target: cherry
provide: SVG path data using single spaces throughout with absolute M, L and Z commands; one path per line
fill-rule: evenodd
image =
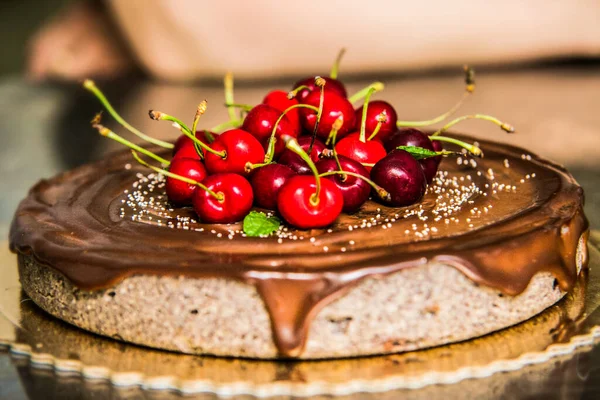
M 399 146 L 414 146 L 424 148 L 432 151 L 436 151 L 432 142 L 426 134 L 415 128 L 397 130 L 385 143 L 386 150 L 391 152 Z M 438 170 L 438 166 L 441 160 L 442 156 L 437 156 L 435 157 L 425 158 L 418 161 L 423 169 L 427 182 L 430 184 Z
M 408 152 L 401 150 L 395 150 L 376 163 L 371 172 L 371 179 L 380 186 L 389 192 L 388 202 L 394 206 L 407 206 L 413 204 L 421 199 L 425 192 L 427 184 L 423 170 L 420 165 Z
M 255 204 L 260 207 L 272 210 L 276 210 L 277 206 L 277 196 L 280 189 L 290 177 L 296 174 L 290 167 L 280 164 L 272 163 L 257 169 L 252 175 L 250 180 L 255 197 Z
M 206 152 L 205 159 L 206 168 L 210 174 L 228 172 L 247 175 L 246 164 L 248 163 L 255 164 L 264 162 L 265 153 L 261 143 L 251 134 L 241 129 L 232 129 L 221 134 L 216 137 L 214 142 L 210 146 L 213 152 Z
M 311 76 L 313 77 L 308 77 L 297 82 L 293 87 L 293 90 L 302 86 L 307 87 L 297 92 L 296 97 L 299 102 L 304 102 L 309 95 L 314 92 L 319 93 L 320 89 L 315 83 L 315 76 Z M 336 79 L 329 77 L 322 77 L 326 82 L 325 87 L 325 91 L 331 92 L 343 98 L 347 98 L 347 92 L 345 87 L 343 83 Z
M 322 228 L 334 222 L 341 212 L 343 207 L 343 196 L 337 186 L 330 180 L 320 178 L 318 171 L 310 157 L 302 148 L 294 138 L 284 136 L 286 148 L 298 154 L 308 165 L 314 176 L 300 175 L 291 177 L 280 189 L 277 200 L 278 209 L 283 218 L 290 224 L 302 229 Z
M 341 212 L 343 207 L 343 196 L 336 184 L 328 179 L 320 179 L 320 189 L 316 197 L 317 187 L 317 183 L 314 176 L 304 175 L 298 175 L 290 178 L 280 189 L 277 202 L 279 211 L 283 218 L 290 224 L 301 229 L 321 228 L 329 225 L 334 222 Z
M 339 155 L 343 155 L 360 163 L 370 164 L 374 164 L 386 156 L 387 153 L 382 143 L 378 141 L 370 140 L 363 142 L 360 139 L 360 132 L 355 132 L 340 140 L 335 147 L 336 151 Z M 366 166 L 367 171 L 371 171 L 371 166 Z
M 250 110 L 245 118 L 241 128 L 256 137 L 263 145 L 266 151 L 275 124 L 277 123 L 276 134 L 277 139 L 275 147 L 275 155 L 280 153 L 284 150 L 285 145 L 281 139 L 281 135 L 284 134 L 294 137 L 298 137 L 299 129 L 291 123 L 288 117 L 288 113 L 280 118 L 282 111 L 265 104 L 259 104 Z
M 198 186 L 167 175 L 165 187 L 167 196 L 172 203 L 182 206 L 191 204 L 193 195 Z M 206 178 L 207 174 L 205 167 L 197 158 L 189 158 L 179 157 L 173 159 L 169 167 L 169 172 L 200 182 Z
M 198 160 L 202 160 L 201 156 L 198 152 L 196 148 L 194 143 L 188 138 L 185 136 L 181 136 L 188 140 L 183 140 L 179 143 L 179 138 L 176 143 L 176 147 L 177 151 L 173 154 L 173 160 L 179 158 L 189 158 Z
M 304 175 L 310 173 L 311 170 L 307 163 L 297 154 L 291 150 L 287 149 L 282 152 L 282 153 L 278 160 L 279 163 L 289 167 L 298 174 Z M 310 154 L 310 157 L 313 162 L 318 162 L 322 153 L 327 148 L 319 139 L 315 139 L 312 150 Z M 304 151 L 308 152 L 312 139 L 310 136 L 302 136 L 297 138 L 297 142 Z
M 209 176 L 204 179 L 203 183 L 206 189 L 198 188 L 194 193 L 192 200 L 193 206 L 195 211 L 198 215 L 202 222 L 213 223 L 231 223 L 239 221 L 247 215 L 252 207 L 253 201 L 253 192 L 252 187 L 248 181 L 241 175 L 233 173 L 219 173 Z
M 342 194 L 343 198 L 343 211 L 349 213 L 356 212 L 369 197 L 371 190 L 370 185 L 364 180 L 354 176 L 339 174 L 327 176 L 326 179 L 331 180 L 338 188 Z M 338 156 L 339 166 L 334 158 L 320 160 L 315 166 L 320 174 L 333 171 L 342 171 L 354 173 L 368 178 L 370 173 L 358 162 L 349 158 L 340 155 Z
M 396 130 L 396 126 L 398 118 L 395 110 L 392 105 L 384 101 L 376 100 L 368 103 L 365 125 L 365 129 L 367 133 L 367 139 L 371 139 L 370 137 L 375 131 L 378 124 L 381 124 L 379 130 L 373 138 L 377 138 L 382 141 Z M 361 121 L 364 106 L 359 107 L 355 113 L 357 121 Z M 385 113 L 386 121 L 380 122 L 378 119 L 379 115 Z M 361 129 L 358 125 L 357 129 Z
M 443 145 L 442 142 L 438 141 L 431 141 L 433 148 L 433 150 L 437 152 L 444 151 Z M 442 159 L 441 155 L 437 157 L 434 157 L 434 158 L 438 164 L 439 165 L 441 163 Z
M 343 118 L 343 123 L 337 134 L 338 138 L 340 138 L 347 134 L 355 125 L 355 117 L 354 110 L 351 103 L 345 98 L 333 92 L 325 90 L 324 95 L 323 108 L 317 130 L 317 135 L 325 140 L 329 137 L 333 124 L 341 115 Z M 303 128 L 313 133 L 318 117 L 316 112 L 310 109 L 301 108 L 300 113 L 300 118 Z M 301 102 L 318 108 L 320 105 L 320 99 L 321 95 L 320 91 L 313 91 Z
M 290 99 L 287 92 L 280 90 L 275 90 L 268 93 L 263 100 L 262 103 L 270 106 L 282 112 L 294 105 L 299 104 L 298 100 L 294 98 Z M 286 115 L 290 122 L 299 132 L 301 128 L 298 109 L 290 110 Z

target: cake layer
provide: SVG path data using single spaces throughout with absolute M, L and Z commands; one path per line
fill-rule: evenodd
M 404 273 L 423 273 L 425 278 L 413 282 L 421 292 L 427 290 L 429 280 L 448 267 L 476 288 L 518 298 L 536 275 L 552 280 L 552 288 L 534 293 L 532 299 L 547 298 L 516 317 L 500 319 L 502 323 L 471 332 L 471 337 L 518 322 L 535 314 L 556 301 L 554 279 L 563 293 L 575 284 L 579 267 L 585 264 L 585 234 L 588 225 L 582 212 L 583 191 L 564 169 L 518 148 L 481 141 L 485 159 L 445 159 L 436 178 L 420 204 L 405 208 L 389 208 L 370 201 L 355 215 L 344 215 L 328 230 L 296 231 L 287 228 L 268 238 L 249 238 L 242 234 L 238 225 L 206 225 L 195 221 L 192 210 L 170 208 L 161 189 L 163 182 L 160 177 L 143 175 L 138 168 L 124 167 L 131 161 L 129 152 L 119 153 L 99 163 L 87 165 L 37 184 L 19 207 L 11 229 L 11 248 L 26 256 L 30 267 L 51 266 L 76 287 L 95 297 L 137 280 L 169 279 L 187 282 L 224 282 L 246 288 L 261 300 L 272 332 L 271 344 L 250 353 L 257 357 L 325 357 L 386 352 L 381 347 L 370 346 L 352 351 L 347 347 L 327 352 L 311 350 L 311 340 L 322 341 L 324 333 L 313 334 L 312 328 L 327 306 L 341 301 L 364 282 L 385 282 Z M 376 308 L 399 304 L 392 298 L 390 303 L 373 302 L 365 312 L 372 313 Z M 442 340 L 424 342 L 420 347 L 463 339 L 451 335 Z M 251 327 L 249 335 L 262 334 L 266 327 Z M 412 347 L 391 345 L 387 352 L 405 350 Z M 27 291 L 34 300 L 42 302 L 41 297 Z M 156 346 L 184 350 L 186 346 Z M 387 324 L 377 324 L 382 332 L 387 330 Z M 142 284 L 147 293 L 154 293 L 146 285 Z M 47 303 L 42 307 L 55 314 Z M 579 263 L 575 262 L 579 243 Z M 82 327 L 99 332 L 90 325 Z

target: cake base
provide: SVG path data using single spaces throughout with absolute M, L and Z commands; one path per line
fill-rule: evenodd
M 306 396 L 339 397 L 350 400 L 409 398 L 413 399 L 450 398 L 478 399 L 484 397 L 508 398 L 533 396 L 551 387 L 558 391 L 568 380 L 580 382 L 593 366 L 588 364 L 586 354 L 600 338 L 600 254 L 595 245 L 590 245 L 589 277 L 582 273 L 577 285 L 558 303 L 530 320 L 507 329 L 477 339 L 421 351 L 377 357 L 311 362 L 262 361 L 185 355 L 128 345 L 85 332 L 62 322 L 39 309 L 21 290 L 17 275 L 16 256 L 0 250 L 0 259 L 5 268 L 0 269 L 0 351 L 9 349 L 13 361 L 24 375 L 23 385 L 32 398 L 51 396 L 51 389 L 97 394 L 100 399 L 108 393 L 124 397 L 179 398 L 179 393 L 195 394 L 200 398 L 228 398 L 232 399 L 265 398 L 289 399 Z
M 58 318 L 89 331 L 124 341 L 156 348 L 194 354 L 270 359 L 278 356 L 267 311 L 254 286 L 229 279 L 138 275 L 132 276 L 109 288 L 91 291 L 81 290 L 53 269 L 38 263 L 33 257 L 20 254 L 19 259 L 19 273 L 23 289 L 38 306 Z M 499 291 L 473 282 L 452 266 L 431 262 L 418 267 L 408 268 L 384 277 L 370 277 L 359 282 L 340 298 L 328 304 L 318 312 L 311 324 L 307 342 L 301 358 L 306 359 L 336 358 L 410 351 L 466 340 L 511 326 L 535 316 L 561 299 L 564 295 L 553 276 L 545 272 L 537 274 L 524 292 L 516 296 L 504 295 Z M 583 261 L 586 241 L 582 236 L 577 251 L 578 272 Z

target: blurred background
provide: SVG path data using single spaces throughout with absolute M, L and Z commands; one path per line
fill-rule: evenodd
M 545 0 L 483 2 L 463 0 L 452 2 L 331 1 L 275 2 L 265 0 L 216 2 L 153 0 L 20 0 L 5 0 L 0 3 L 0 29 L 4 38 L 0 69 L 0 166 L 3 178 L 0 182 L 0 235 L 5 238 L 12 215 L 20 199 L 37 180 L 102 157 L 119 146 L 98 136 L 89 126 L 89 119 L 103 107 L 81 87 L 82 78 L 93 77 L 125 118 L 146 133 L 173 140 L 178 133 L 168 125 L 152 122 L 146 115 L 151 107 L 190 121 L 200 100 L 207 99 L 210 107 L 200 124 L 209 128 L 228 118 L 223 104 L 222 75 L 231 70 L 236 76 L 235 102 L 257 104 L 271 88 L 290 90 L 295 81 L 312 74 L 327 75 L 340 48 L 348 48 L 340 67 L 340 76 L 351 93 L 377 79 L 386 83 L 386 90 L 375 95 L 394 104 L 401 120 L 429 119 L 449 109 L 465 91 L 461 68 L 466 62 L 477 70 L 477 90 L 457 114 L 488 113 L 515 125 L 519 134 L 509 136 L 484 121 L 469 121 L 456 127 L 455 131 L 516 144 L 567 166 L 585 188 L 592 226 L 600 226 L 600 215 L 596 211 L 600 190 L 600 3 L 596 0 Z M 104 120 L 109 127 L 122 132 L 108 117 Z

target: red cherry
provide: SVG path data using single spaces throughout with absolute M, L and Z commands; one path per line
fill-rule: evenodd
M 290 224 L 301 229 L 309 229 L 326 227 L 334 222 L 341 213 L 343 205 L 343 198 L 342 194 L 336 185 L 330 179 L 320 179 L 321 188 L 316 202 L 312 201 L 317 188 L 315 176 L 298 175 L 290 178 L 280 189 L 277 202 L 279 211 L 283 218 Z
M 360 134 L 356 132 L 349 135 L 338 142 L 335 147 L 337 153 L 359 162 L 359 163 L 374 164 L 376 163 L 387 155 L 384 147 L 381 142 L 372 140 L 364 142 L 360 141 Z M 367 171 L 371 171 L 371 167 L 366 167 Z
M 218 199 L 209 192 L 198 187 L 192 198 L 194 209 L 202 222 L 213 223 L 231 223 L 239 221 L 247 215 L 252 207 L 253 201 L 253 193 L 251 185 L 243 176 L 233 173 L 219 173 L 206 177 L 202 183 L 209 189 L 222 198 Z
M 311 173 L 311 170 L 304 160 L 299 155 L 288 149 L 285 149 L 282 153 L 278 160 L 279 163 L 287 166 L 297 173 L 302 175 Z M 319 140 L 315 139 L 312 150 L 310 154 L 311 160 L 314 162 L 318 162 L 321 154 L 327 147 Z M 304 151 L 308 152 L 312 138 L 309 136 L 302 136 L 296 139 L 297 141 Z
M 371 172 L 371 179 L 377 184 L 389 192 L 389 203 L 394 206 L 407 206 L 413 204 L 421 199 L 425 192 L 427 186 L 425 176 L 423 170 L 418 162 L 407 152 L 403 150 L 395 150 L 375 164 Z
M 177 150 L 178 151 L 174 152 L 173 159 L 180 158 L 190 158 L 198 160 L 201 160 L 200 156 L 197 151 L 193 141 L 186 136 L 182 134 L 175 144 Z
M 233 129 L 218 135 L 210 146 L 214 151 L 225 154 L 222 156 L 206 151 L 205 160 L 206 168 L 210 174 L 229 172 L 243 175 L 247 175 L 245 168 L 247 163 L 257 164 L 264 162 L 265 153 L 261 143 L 253 136 L 249 133 L 241 129 Z
M 336 120 L 341 116 L 343 117 L 343 123 L 337 134 L 338 139 L 347 134 L 355 126 L 355 116 L 352 104 L 344 97 L 332 92 L 325 91 L 324 95 L 323 110 L 317 131 L 317 135 L 326 141 Z M 300 117 L 302 125 L 305 129 L 312 133 L 317 121 L 317 112 L 313 110 L 305 108 L 300 108 Z M 313 91 L 304 99 L 303 103 L 319 108 L 320 103 L 320 91 Z
M 250 133 L 262 143 L 266 151 L 268 144 L 272 134 L 273 128 L 283 112 L 266 104 L 259 104 L 250 110 L 245 118 L 241 129 Z M 286 114 L 282 117 L 277 126 L 276 131 L 277 142 L 276 140 L 275 155 L 281 153 L 286 146 L 281 139 L 281 135 L 285 134 L 296 138 L 300 131 L 291 123 Z
M 397 131 L 385 141 L 385 147 L 386 149 L 391 152 L 399 146 L 413 146 L 425 148 L 425 149 L 435 151 L 434 145 L 427 135 L 419 130 L 412 128 L 407 129 L 402 129 Z M 418 160 L 424 171 L 427 182 L 430 184 L 437 172 L 439 163 L 442 157 L 440 156 Z
M 331 180 L 338 188 L 342 194 L 343 198 L 343 212 L 350 213 L 357 211 L 368 199 L 371 191 L 371 186 L 364 180 L 353 176 L 340 174 L 323 177 L 323 179 Z M 369 179 L 369 174 L 365 167 L 358 162 L 349 158 L 342 156 L 338 156 L 342 171 L 355 173 L 363 176 Z M 320 174 L 332 171 L 340 171 L 335 159 L 331 158 L 329 159 L 323 159 L 316 163 L 317 170 Z
M 433 148 L 433 150 L 437 152 L 443 151 L 444 150 L 443 145 L 441 141 L 433 140 L 431 141 Z M 434 157 L 434 158 L 438 164 L 438 167 L 441 162 L 443 157 L 439 156 L 438 157 Z
M 282 112 L 288 108 L 299 103 L 295 98 L 289 99 L 287 92 L 280 90 L 275 90 L 268 93 L 263 100 L 262 103 L 270 106 Z M 286 115 L 290 122 L 299 132 L 301 128 L 298 109 L 291 109 Z
M 298 101 L 303 102 L 308 96 L 312 92 L 320 92 L 320 88 L 315 84 L 315 76 L 311 77 L 308 77 L 299 81 L 294 85 L 292 89 L 297 88 L 301 86 L 307 86 L 307 89 L 302 90 L 297 93 L 296 97 Z M 344 98 L 348 97 L 347 96 L 347 92 L 345 87 L 343 83 L 339 80 L 328 77 L 322 77 L 326 82 L 324 87 L 326 91 L 330 91 Z
M 379 131 L 374 138 L 377 138 L 381 141 L 385 141 L 385 139 L 397 129 L 396 126 L 398 118 L 395 110 L 392 105 L 384 101 L 378 100 L 368 102 L 368 105 L 365 125 L 365 129 L 367 138 L 375 131 L 376 127 L 379 123 L 377 119 L 379 115 L 385 112 L 387 116 L 387 122 L 382 122 Z M 355 111 L 357 126 L 357 130 L 360 130 L 360 124 L 362 120 L 363 107 L 362 106 Z
M 276 210 L 277 206 L 277 196 L 280 189 L 290 177 L 297 174 L 292 169 L 284 165 L 272 163 L 257 169 L 252 175 L 250 180 L 255 197 L 255 204 L 260 207 L 272 210 Z
M 169 172 L 200 182 L 207 176 L 206 169 L 200 160 L 196 158 L 188 158 L 178 157 L 173 159 L 169 167 Z M 187 183 L 175 178 L 167 177 L 166 180 L 165 187 L 168 198 L 171 202 L 177 205 L 188 205 L 192 203 L 192 198 L 194 193 L 198 188 L 198 186 Z

